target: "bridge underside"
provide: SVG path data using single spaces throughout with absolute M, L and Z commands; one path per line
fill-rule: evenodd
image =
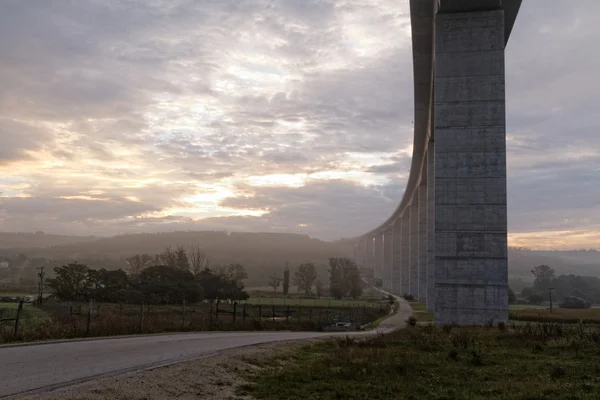
M 480 325 L 508 321 L 507 268 L 506 150 L 504 49 L 520 5 L 520 0 L 411 0 L 415 110 L 415 136 L 411 172 L 404 197 L 396 211 L 384 224 L 361 237 L 357 243 L 357 262 L 373 266 L 384 287 L 399 295 L 410 294 L 427 305 L 427 310 L 434 311 L 437 324 Z

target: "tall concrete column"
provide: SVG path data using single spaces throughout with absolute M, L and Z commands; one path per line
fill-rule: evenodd
M 418 264 L 419 268 L 418 281 L 418 299 L 421 304 L 426 304 L 427 298 L 427 216 L 427 184 L 425 180 L 418 186 Z
M 401 251 L 401 295 L 409 294 L 410 290 L 410 215 L 408 209 L 407 209 L 400 218 L 401 222 L 401 232 L 402 230 L 401 239 L 402 243 L 401 246 L 402 250 Z
M 365 264 L 367 268 L 369 268 L 373 270 L 373 277 L 376 278 L 374 268 L 374 242 L 372 237 L 366 237 L 365 239 L 366 249 L 365 260 L 366 260 Z
M 427 297 L 426 306 L 428 312 L 435 312 L 435 300 L 436 296 L 435 291 L 435 192 L 434 159 L 435 143 L 431 140 L 428 144 L 427 155 L 427 173 L 428 177 L 427 182 L 427 201 L 428 205 L 427 210 Z
M 491 322 L 507 322 L 507 249 L 505 115 L 505 75 L 504 66 L 505 26 L 503 10 L 439 13 L 435 16 L 435 93 L 434 102 L 435 156 L 435 256 L 436 286 L 435 321 L 439 324 L 482 325 Z
M 383 280 L 383 238 L 381 233 L 375 235 L 374 240 L 374 270 L 376 279 L 380 279 Z
M 392 293 L 399 295 L 403 295 L 401 281 L 402 283 L 402 219 L 400 218 L 395 221 L 393 228 L 392 263 Z
M 410 258 L 409 262 L 410 268 L 410 289 L 409 287 L 410 294 L 417 298 L 419 291 L 419 220 L 418 209 L 419 211 L 418 202 L 418 189 L 413 196 L 412 202 L 409 207 L 410 223 Z
M 392 262 L 393 240 L 393 233 L 392 229 L 389 229 L 384 232 L 383 237 L 383 288 L 386 290 L 391 291 L 392 287 Z

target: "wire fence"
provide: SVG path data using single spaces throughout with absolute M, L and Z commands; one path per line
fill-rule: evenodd
M 166 305 L 111 303 L 67 303 L 50 301 L 42 306 L 37 316 L 24 318 L 20 315 L 13 316 L 9 326 L 0 322 L 0 342 L 41 340 L 95 336 L 104 336 L 169 332 L 188 332 L 218 330 L 222 331 L 235 330 L 300 330 L 309 331 L 326 330 L 335 324 L 355 328 L 373 321 L 389 313 L 390 305 L 383 302 L 379 304 L 372 303 L 356 304 L 349 303 L 345 306 L 315 306 L 283 304 L 215 303 L 205 303 Z M 32 304 L 26 306 L 39 308 Z M 21 313 L 22 302 L 18 312 Z

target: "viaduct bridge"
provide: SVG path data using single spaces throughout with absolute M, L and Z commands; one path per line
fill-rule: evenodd
M 358 265 L 373 268 L 375 277 L 382 280 L 383 288 L 400 295 L 411 294 L 435 313 L 435 323 L 440 324 L 481 325 L 508 321 L 507 271 L 506 141 L 505 122 L 505 48 L 522 0 L 410 0 L 412 35 L 415 110 L 413 155 L 410 174 L 403 198 L 394 213 L 380 225 L 354 240 L 354 253 Z

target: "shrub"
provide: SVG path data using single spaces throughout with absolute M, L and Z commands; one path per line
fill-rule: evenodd
M 560 305 L 561 308 L 578 309 L 586 309 L 591 307 L 591 303 L 586 300 L 582 298 L 576 297 L 565 297 Z
M 412 294 L 408 294 L 408 293 L 403 295 L 403 298 L 408 301 L 414 301 L 415 299 L 415 298 Z
M 405 321 L 409 326 L 414 327 L 417 325 L 417 321 L 416 317 L 412 316 L 411 316 Z
M 557 379 L 564 376 L 566 372 L 565 371 L 564 367 L 563 367 L 559 365 L 554 365 L 550 373 L 551 378 L 556 379 Z
M 452 348 L 452 349 L 448 351 L 448 358 L 451 360 L 457 361 L 458 359 L 459 352 L 458 351 L 456 348 Z

